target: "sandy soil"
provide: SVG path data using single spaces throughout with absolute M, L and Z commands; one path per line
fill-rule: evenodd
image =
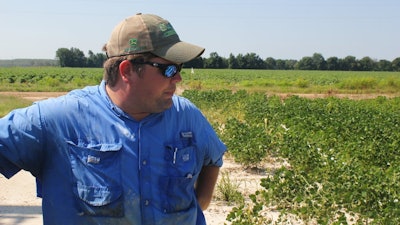
M 66 94 L 66 92 L 0 92 L 0 95 L 2 95 L 18 97 L 29 100 L 34 101 L 36 101 L 49 98 L 51 97 L 55 97 L 60 96 Z
M 41 199 L 36 197 L 36 193 L 35 182 L 34 177 L 29 173 L 24 171 L 17 174 L 9 180 L 1 175 L 0 176 L 0 225 L 15 225 L 19 224 L 26 225 L 37 225 L 42 224 L 41 211 Z

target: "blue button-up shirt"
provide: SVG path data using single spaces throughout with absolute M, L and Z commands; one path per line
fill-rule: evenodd
M 161 113 L 152 114 L 140 121 L 135 120 L 111 102 L 106 93 L 104 80 L 100 85 L 73 91 L 64 96 L 38 102 L 29 107 L 15 110 L 0 120 L 0 172 L 9 178 L 21 169 L 29 171 L 40 180 L 44 224 L 73 225 L 108 224 L 112 225 L 127 224 L 205 224 L 204 216 L 197 202 L 194 188 L 194 184 L 203 166 L 221 166 L 223 154 L 226 148 L 200 111 L 187 99 L 177 96 L 173 96 L 173 107 Z

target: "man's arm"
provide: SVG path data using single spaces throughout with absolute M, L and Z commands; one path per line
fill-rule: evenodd
M 220 168 L 216 166 L 204 166 L 201 171 L 198 178 L 195 189 L 196 189 L 197 199 L 202 210 L 206 210 L 209 205 L 211 201 L 215 185 L 216 184 Z

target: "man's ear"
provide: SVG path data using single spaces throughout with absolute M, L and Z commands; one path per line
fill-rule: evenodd
M 119 74 L 124 82 L 126 82 L 130 79 L 131 75 L 134 71 L 133 69 L 133 65 L 131 64 L 129 60 L 125 60 L 121 62 L 119 66 Z

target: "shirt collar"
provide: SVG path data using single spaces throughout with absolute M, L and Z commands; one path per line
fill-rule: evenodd
M 123 117 L 132 118 L 124 112 L 124 111 L 114 104 L 108 95 L 106 91 L 106 81 L 104 80 L 101 81 L 99 89 L 100 89 L 100 93 L 103 98 L 106 102 L 108 107 L 119 117 Z

